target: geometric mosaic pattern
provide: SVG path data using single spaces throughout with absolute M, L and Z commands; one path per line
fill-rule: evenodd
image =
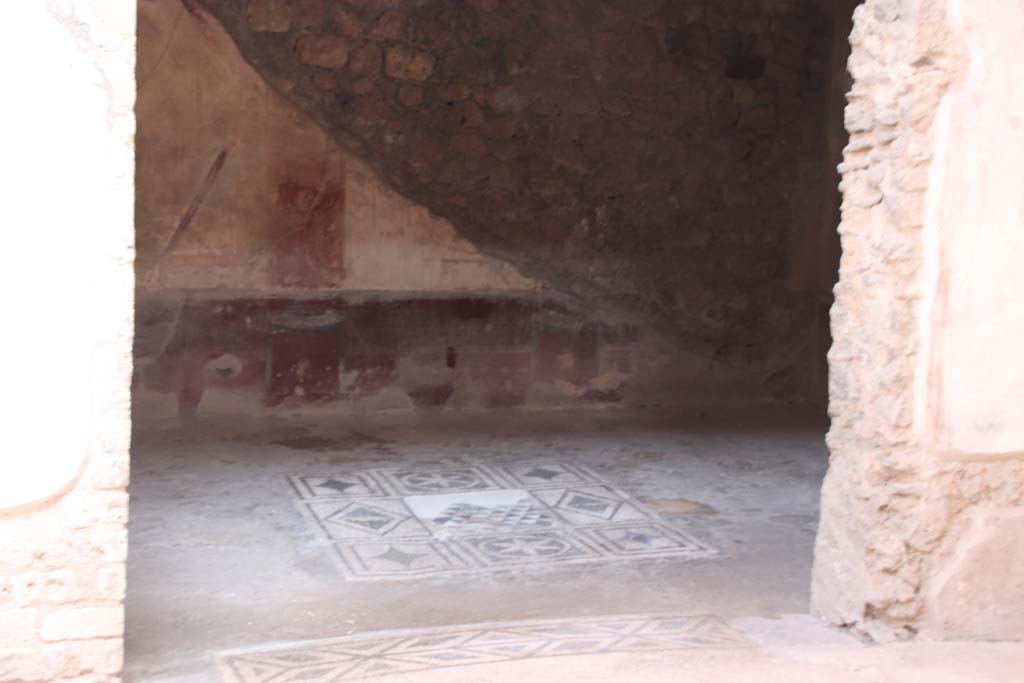
M 513 528 L 546 527 L 551 526 L 554 522 L 552 517 L 537 506 L 528 500 L 520 500 L 511 504 L 489 506 L 463 502 L 452 504 L 443 511 L 440 516 L 429 519 L 430 522 L 453 530 L 466 530 L 497 527 Z
M 448 667 L 495 663 L 528 658 L 624 652 L 751 647 L 744 636 L 717 617 L 705 616 L 616 616 L 552 621 L 517 622 L 359 635 L 258 650 L 242 651 L 222 654 L 218 661 L 223 681 L 227 683 L 324 683 L 353 680 Z
M 652 558 L 688 558 L 712 556 L 714 551 L 660 518 L 657 514 L 607 484 L 587 468 L 562 463 L 524 461 L 495 465 L 380 468 L 288 477 L 304 512 L 331 548 L 343 576 L 349 580 L 398 579 L 571 563 Z

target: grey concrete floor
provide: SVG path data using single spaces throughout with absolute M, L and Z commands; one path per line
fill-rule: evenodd
M 806 612 L 820 484 L 827 465 L 823 422 L 775 415 L 715 420 L 649 411 L 559 412 L 541 413 L 386 415 L 326 419 L 266 418 L 208 419 L 186 426 L 170 423 L 137 424 L 132 456 L 126 677 L 127 681 L 208 680 L 213 653 L 274 642 L 329 638 L 373 631 L 513 620 L 652 613 L 709 614 L 732 620 Z M 525 456 L 583 465 L 639 501 L 678 501 L 656 507 L 672 524 L 720 551 L 714 558 L 645 560 L 519 569 L 500 573 L 381 582 L 346 582 L 286 490 L 285 475 L 343 467 L 490 461 L 512 456 Z

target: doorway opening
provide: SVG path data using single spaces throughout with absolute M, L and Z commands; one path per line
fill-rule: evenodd
M 837 166 L 846 140 L 842 117 L 852 2 L 706 2 L 653 9 L 626 2 L 566 3 L 544 10 L 524 3 L 430 2 L 382 9 L 366 2 L 182 1 L 138 0 L 137 292 L 127 639 L 129 681 L 188 674 L 248 683 L 280 676 L 312 681 L 419 672 L 450 664 L 491 662 L 538 653 L 740 646 L 756 637 L 758 620 L 807 611 L 821 481 L 826 469 L 828 313 L 839 262 Z M 402 655 L 367 656 L 385 645 Z

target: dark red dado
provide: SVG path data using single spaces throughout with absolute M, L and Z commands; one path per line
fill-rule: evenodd
M 212 389 L 230 389 L 258 394 L 266 407 L 290 407 L 329 402 L 355 402 L 389 391 L 392 398 L 404 396 L 409 407 L 436 410 L 455 403 L 458 408 L 493 408 L 522 406 L 535 398 L 544 402 L 616 402 L 622 399 L 621 391 L 634 372 L 639 333 L 633 325 L 597 322 L 555 303 L 521 298 L 456 297 L 440 298 L 367 299 L 359 297 L 310 298 L 214 298 L 192 295 L 172 302 L 165 299 L 139 302 L 137 354 L 141 370 L 137 390 L 175 393 L 182 414 L 199 411 L 204 393 Z

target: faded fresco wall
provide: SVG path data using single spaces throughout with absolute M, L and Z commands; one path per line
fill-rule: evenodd
M 135 395 L 138 416 L 232 412 L 330 405 L 329 410 L 421 409 L 655 403 L 718 405 L 775 399 L 805 400 L 804 388 L 821 381 L 790 367 L 780 374 L 778 360 L 758 355 L 732 364 L 667 342 L 645 316 L 626 314 L 606 304 L 605 297 L 570 298 L 476 248 L 443 219 L 395 193 L 359 158 L 344 152 L 332 137 L 256 74 L 217 21 L 194 4 L 145 0 L 140 3 L 137 210 L 139 314 Z M 828 292 L 827 271 L 812 248 L 793 258 L 814 275 L 778 284 L 803 301 L 814 291 L 820 293 L 799 324 L 807 334 L 791 352 L 802 359 L 823 355 L 820 328 Z M 344 57 L 369 71 L 385 69 L 380 52 L 371 47 Z M 342 58 L 321 44 L 318 52 L 305 40 L 304 59 L 325 63 Z
M 822 516 L 814 563 L 813 604 L 820 614 L 880 638 L 1024 638 L 1024 584 L 1019 567 L 1024 551 L 1024 461 L 1020 457 L 1020 390 L 1024 370 L 1017 358 L 1024 333 L 1013 297 L 1021 277 L 1012 257 L 1019 245 L 1021 210 L 1019 155 L 1004 153 L 1019 146 L 1022 104 L 1017 86 L 1024 74 L 1013 48 L 1024 23 L 1024 7 L 1013 0 L 870 0 L 857 10 L 850 69 L 855 79 L 845 116 L 851 137 L 843 165 L 842 262 L 832 325 L 836 342 L 830 354 L 831 464 L 822 493 Z
M 125 571 L 133 287 L 132 258 L 135 8 L 132 1 L 72 0 L 58 3 L 7 3 L 0 7 L 0 56 L 7 65 L 31 61 L 31 68 L 9 70 L 6 80 L 9 95 L 0 140 L 4 153 L 6 242 L 0 254 L 0 294 L 9 325 L 0 345 L 7 362 L 3 400 L 5 450 L 0 459 L 0 681 L 33 682 L 87 681 L 102 683 L 121 679 Z
M 345 154 L 316 124 L 281 98 L 246 65 L 221 27 L 205 14 L 190 13 L 186 3 L 144 0 L 139 3 L 138 206 L 139 287 L 143 293 L 161 289 L 242 290 L 336 289 L 381 291 L 532 290 L 538 286 L 504 263 L 481 255 L 472 245 L 458 237 L 448 223 L 386 189 L 360 160 Z

